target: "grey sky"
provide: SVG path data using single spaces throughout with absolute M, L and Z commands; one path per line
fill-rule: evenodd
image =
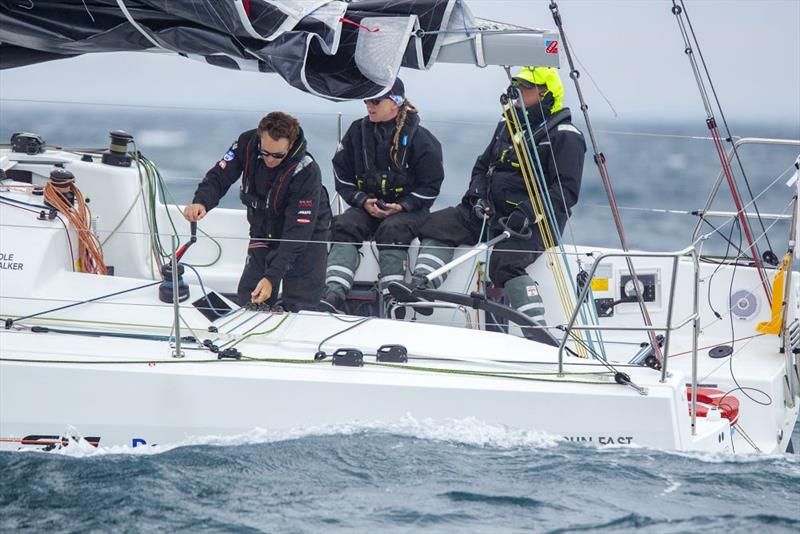
M 0 98 L 18 98 L 214 108 L 362 113 L 362 103 L 333 103 L 295 91 L 275 75 L 228 71 L 171 55 L 123 53 L 90 55 L 0 72 Z M 598 117 L 609 117 L 611 110 L 591 83 L 590 75 L 613 103 L 621 119 L 671 119 L 705 117 L 669 0 L 560 0 L 566 33 L 582 66 L 582 84 L 591 109 Z M 800 0 L 686 0 L 687 7 L 727 116 L 741 120 L 762 119 L 800 127 Z M 409 97 L 428 115 L 490 116 L 497 113 L 497 94 L 507 83 L 502 69 L 439 64 L 427 73 L 402 69 Z M 467 2 L 477 16 L 537 27 L 554 28 L 546 0 L 472 0 Z M 561 71 L 568 89 L 566 104 L 577 107 L 565 69 Z

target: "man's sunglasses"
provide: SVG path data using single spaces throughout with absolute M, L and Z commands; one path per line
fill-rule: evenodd
M 287 152 L 274 152 L 276 153 L 270 152 L 259 148 L 259 152 L 262 157 L 270 157 L 278 160 L 283 159 L 287 156 Z

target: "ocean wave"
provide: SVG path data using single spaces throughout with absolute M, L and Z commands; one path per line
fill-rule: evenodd
M 211 435 L 191 437 L 183 441 L 150 447 L 141 446 L 133 447 L 125 445 L 115 446 L 94 446 L 84 440 L 73 427 L 64 433 L 67 444 L 49 452 L 77 458 L 124 454 L 141 455 L 162 454 L 180 447 L 203 446 L 227 447 L 284 442 L 312 437 L 341 436 L 365 434 L 387 434 L 400 437 L 497 449 L 501 450 L 551 448 L 563 443 L 563 439 L 558 436 L 536 431 L 517 429 L 485 422 L 475 418 L 453 419 L 417 419 L 408 415 L 396 421 L 370 421 L 275 430 L 259 428 L 240 434 L 228 436 Z

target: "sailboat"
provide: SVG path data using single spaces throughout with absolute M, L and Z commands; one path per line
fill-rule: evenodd
M 789 450 L 800 399 L 799 280 L 793 267 L 798 222 L 796 194 L 791 213 L 773 215 L 791 224 L 782 260 L 761 255 L 757 235 L 748 235 L 749 257 L 711 258 L 702 253 L 707 235 L 697 230 L 686 248 L 675 251 L 635 251 L 628 248 L 619 220 L 621 248 L 577 246 L 559 239 L 530 269 L 547 303 L 546 329 L 533 325 L 487 294 L 474 272 L 491 243 L 458 250 L 446 285 L 436 291 L 419 289 L 394 304 L 409 310 L 403 322 L 362 306 L 363 316 L 240 307 L 230 297 L 242 268 L 246 222 L 242 210 L 216 208 L 196 227 L 184 222 L 156 166 L 138 151 L 132 135 L 113 130 L 108 148 L 57 148 L 32 133 L 19 133 L 0 149 L 0 319 L 0 448 L 52 450 L 82 441 L 95 446 L 151 447 L 245 433 L 255 428 L 281 429 L 411 417 L 438 420 L 473 418 L 509 427 L 536 430 L 578 442 L 718 453 L 775 453 Z M 298 90 L 332 100 L 366 99 L 385 93 L 401 67 L 427 69 L 435 63 L 560 66 L 560 51 L 567 46 L 560 14 L 551 7 L 558 29 L 542 30 L 477 19 L 462 0 L 330 2 L 234 0 L 202 3 L 204 11 L 189 2 L 86 0 L 53 11 L 4 6 L 0 12 L 0 40 L 4 68 L 98 51 L 137 50 L 170 51 L 226 68 L 276 73 Z M 738 198 L 733 212 L 710 213 L 712 202 L 730 172 L 725 167 L 737 154 L 733 147 L 722 155 L 723 169 L 703 212 L 746 228 L 754 218 L 769 218 Z M 368 255 L 357 273 L 368 301 L 378 266 Z M 613 209 L 615 198 L 600 150 L 594 151 Z M 504 105 L 511 129 L 520 120 L 508 94 Z M 753 143 L 799 146 L 800 140 L 738 140 Z M 436 310 L 430 316 L 415 313 L 421 306 Z

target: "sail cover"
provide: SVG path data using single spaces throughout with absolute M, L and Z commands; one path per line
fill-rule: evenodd
M 301 0 L 0 0 L 0 68 L 10 68 L 93 52 L 140 51 L 167 51 L 227 68 L 277 74 L 297 89 L 334 100 L 360 99 L 378 96 L 390 87 L 400 68 L 429 69 L 434 63 L 443 44 L 476 39 L 476 21 L 462 0 L 355 0 L 351 1 Z

